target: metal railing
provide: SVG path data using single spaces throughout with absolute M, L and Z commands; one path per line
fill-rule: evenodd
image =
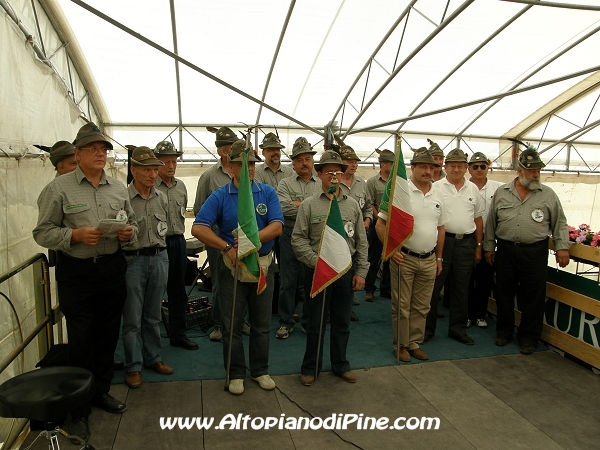
M 61 315 L 58 307 L 52 308 L 51 301 L 49 261 L 45 254 L 39 253 L 0 275 L 0 285 L 28 267 L 33 266 L 33 292 L 35 304 L 37 324 L 27 336 L 23 337 L 22 342 L 13 349 L 0 363 L 0 374 L 4 371 L 25 349 L 34 339 L 38 338 L 38 351 L 40 360 L 44 357 L 54 342 L 54 335 L 53 326 L 60 321 Z M 27 424 L 28 419 L 13 419 L 15 420 L 1 446 L 2 449 L 10 449 Z M 60 337 L 63 334 L 59 332 Z

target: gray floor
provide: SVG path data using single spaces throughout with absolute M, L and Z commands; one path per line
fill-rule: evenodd
M 301 386 L 298 375 L 274 376 L 278 388 L 273 392 L 262 391 L 255 382 L 246 378 L 244 395 L 234 396 L 224 391 L 224 380 L 145 383 L 138 389 L 129 389 L 123 385 L 115 385 L 111 392 L 117 398 L 126 399 L 128 410 L 121 417 L 97 410 L 89 417 L 93 436 L 89 442 L 97 449 L 256 449 L 340 449 L 353 448 L 376 449 L 398 448 L 419 449 L 600 449 L 600 377 L 584 368 L 549 351 L 543 351 L 529 356 L 513 355 L 384 367 L 355 372 L 359 382 L 352 385 L 329 373 L 324 373 L 312 387 Z M 439 430 L 359 430 L 352 424 L 345 430 L 215 430 L 214 426 L 209 430 L 160 430 L 159 417 L 214 417 L 217 423 L 228 414 L 283 418 L 314 417 L 326 418 L 341 414 L 359 414 L 377 418 L 439 417 Z M 61 436 L 60 440 L 62 449 L 77 448 Z M 31 449 L 44 449 L 48 446 L 40 438 Z M 34 439 L 35 432 L 28 437 L 26 445 Z

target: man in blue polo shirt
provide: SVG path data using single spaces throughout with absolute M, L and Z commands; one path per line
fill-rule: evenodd
M 242 152 L 247 152 L 249 172 L 261 247 L 259 251 L 262 266 L 268 266 L 268 261 L 272 261 L 272 254 L 275 238 L 281 234 L 283 226 L 283 215 L 277 194 L 274 188 L 268 185 L 252 181 L 256 162 L 261 160 L 243 140 L 238 140 L 233 144 L 231 153 L 228 157 L 233 177 L 230 183 L 214 191 L 207 199 L 198 213 L 192 228 L 192 234 L 206 245 L 221 251 L 217 266 L 217 271 L 220 288 L 221 311 L 223 327 L 223 352 L 225 368 L 227 362 L 232 311 L 234 316 L 231 349 L 230 380 L 228 388 L 232 394 L 239 395 L 244 391 L 243 381 L 246 374 L 246 367 L 244 349 L 240 331 L 243 319 L 244 307 L 247 303 L 250 320 L 250 343 L 249 364 L 252 379 L 258 382 L 261 388 L 271 390 L 275 388 L 275 383 L 268 374 L 269 330 L 270 326 L 272 298 L 274 283 L 273 266 L 267 272 L 267 287 L 261 294 L 257 294 L 257 283 L 237 280 L 235 310 L 233 312 L 233 287 L 232 278 L 237 256 L 237 247 L 233 232 L 238 228 L 238 190 L 242 168 Z M 215 234 L 211 227 L 218 225 L 219 235 Z

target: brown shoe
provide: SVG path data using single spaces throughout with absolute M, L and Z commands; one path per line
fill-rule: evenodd
M 342 374 L 341 377 L 343 380 L 349 383 L 356 383 L 357 380 L 355 376 L 352 371 L 349 371 Z
M 311 375 L 306 375 L 302 374 L 301 377 L 301 383 L 305 386 L 312 386 L 315 380 L 315 377 Z
M 410 355 L 420 360 L 428 360 L 429 358 L 427 353 L 421 349 L 419 348 L 415 348 L 417 349 L 409 350 Z
M 150 366 L 147 366 L 147 368 L 154 370 L 160 374 L 167 375 L 171 375 L 174 371 L 174 369 L 170 366 L 166 364 L 162 361 L 159 361 L 154 364 Z
M 397 351 L 398 350 L 394 349 L 394 356 L 398 356 L 397 357 L 400 361 L 405 362 L 410 362 L 411 358 L 407 348 L 405 347 L 400 347 L 400 349 L 398 355 L 397 355 Z
M 141 386 L 142 382 L 141 372 L 137 371 L 132 371 L 134 372 L 130 372 L 126 373 L 125 382 L 128 387 L 133 388 L 138 388 Z

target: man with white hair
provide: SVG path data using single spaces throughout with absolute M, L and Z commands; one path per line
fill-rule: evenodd
M 514 300 L 516 294 L 518 310 L 522 313 L 517 335 L 521 354 L 529 355 L 534 352 L 542 331 L 545 299 L 548 252 L 548 235 L 553 237 L 557 264 L 564 268 L 569 262 L 569 248 L 568 227 L 565 215 L 558 197 L 552 189 L 540 183 L 540 169 L 545 166 L 534 147 L 529 147 L 521 153 L 519 159 L 518 176 L 512 181 L 502 186 L 497 190 L 491 205 L 486 225 L 484 247 L 486 259 L 489 265 L 496 264 L 496 288 L 494 294 L 497 305 L 496 346 L 506 346 L 513 337 L 515 324 L 514 309 Z

